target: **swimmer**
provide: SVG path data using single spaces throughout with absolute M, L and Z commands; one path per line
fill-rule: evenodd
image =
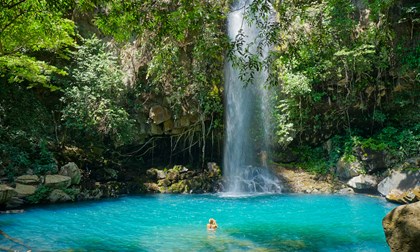
M 209 222 L 207 225 L 207 230 L 215 230 L 219 227 L 218 226 L 215 219 L 211 218 L 210 217 Z

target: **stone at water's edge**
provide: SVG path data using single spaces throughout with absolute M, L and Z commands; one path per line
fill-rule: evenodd
M 416 202 L 420 201 L 420 187 L 416 187 L 416 188 L 405 191 L 404 192 L 397 189 L 393 189 L 386 195 L 386 199 L 391 202 L 393 202 L 401 204 L 407 204 Z
M 354 177 L 347 182 L 347 185 L 355 189 L 364 190 L 375 189 L 378 183 L 376 177 L 372 175 L 360 175 L 356 177 Z
M 47 175 L 45 178 L 45 186 L 52 188 L 56 188 L 58 189 L 63 188 L 67 188 L 71 183 L 71 178 L 67 176 L 57 175 Z
M 67 194 L 63 191 L 59 189 L 54 189 L 50 194 L 48 198 L 48 200 L 52 203 L 63 202 L 72 201 L 73 199 Z
M 397 189 L 401 191 L 406 191 L 414 188 L 418 186 L 420 186 L 420 171 L 393 171 L 390 176 L 389 176 L 383 180 L 378 184 L 378 190 L 381 194 L 385 196 L 389 194 L 390 193 L 392 189 Z
M 60 168 L 59 175 L 67 176 L 71 178 L 71 184 L 72 184 L 76 185 L 80 183 L 81 179 L 81 172 L 77 165 L 73 162 L 71 162 Z
M 35 193 L 37 187 L 32 185 L 26 185 L 17 183 L 15 189 L 18 194 L 19 197 L 24 197 L 29 196 Z
M 13 197 L 17 195 L 17 193 L 13 188 L 3 184 L 0 184 L 0 204 L 5 204 Z
M 410 204 L 401 206 L 394 209 L 389 213 L 385 217 L 382 222 L 387 242 L 392 252 L 418 252 L 420 247 L 420 202 Z
M 41 182 L 40 178 L 36 175 L 23 175 L 16 178 L 15 181 L 17 183 L 28 185 L 37 185 Z
M 341 158 L 337 163 L 335 173 L 339 179 L 344 180 L 350 179 L 350 178 L 358 176 L 362 171 L 363 170 L 363 166 L 361 162 L 357 160 L 355 161 L 349 162 Z

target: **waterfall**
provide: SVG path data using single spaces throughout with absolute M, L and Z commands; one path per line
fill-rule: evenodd
M 232 61 L 226 61 L 224 70 L 225 78 L 225 102 L 226 118 L 225 122 L 226 128 L 225 136 L 224 159 L 223 164 L 225 183 L 225 191 L 232 194 L 281 192 L 280 182 L 276 176 L 267 166 L 265 160 L 269 152 L 268 145 L 270 131 L 270 108 L 269 104 L 270 96 L 270 92 L 265 84 L 268 74 L 264 69 L 258 72 L 251 73 L 253 76 L 252 83 L 244 83 L 240 78 L 241 71 L 234 67 Z M 250 53 L 255 54 L 257 49 L 259 29 L 254 22 L 250 24 L 244 19 L 245 12 L 253 0 L 239 0 L 232 6 L 232 10 L 228 16 L 227 27 L 228 36 L 233 41 L 241 30 L 244 35 L 244 44 L 242 48 L 243 52 L 248 49 Z M 263 57 L 267 57 L 269 49 L 267 46 L 263 48 Z M 259 137 L 260 143 L 255 141 L 257 134 Z M 240 52 L 236 51 L 236 56 L 241 57 Z M 262 162 L 258 161 L 260 158 Z

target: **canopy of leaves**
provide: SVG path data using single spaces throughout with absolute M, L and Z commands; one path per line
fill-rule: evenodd
M 66 49 L 74 45 L 74 22 L 65 18 L 66 13 L 72 5 L 72 1 L 30 0 L 10 0 L 10 1 L 0 1 L 0 71 L 5 78 L 10 82 L 18 82 L 27 81 L 30 87 L 41 84 L 53 88 L 50 84 L 49 79 L 52 73 L 64 75 L 64 71 L 52 65 L 47 57 L 42 57 L 41 52 L 54 55 L 65 57 L 67 53 Z

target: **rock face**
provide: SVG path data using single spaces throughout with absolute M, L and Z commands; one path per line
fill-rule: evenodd
M 415 252 L 419 251 L 420 245 L 420 202 L 410 204 L 401 206 L 394 209 L 389 213 L 385 217 L 382 222 L 387 242 L 392 252 Z
M 215 192 L 221 181 L 221 171 L 219 167 L 213 163 L 208 165 L 212 167 L 211 171 L 207 170 L 200 172 L 187 170 L 187 168 L 179 165 L 174 166 L 173 168 L 166 171 L 159 170 L 155 168 L 148 169 L 146 173 L 150 180 L 143 184 L 148 192 L 169 193 L 192 193 Z
M 71 184 L 76 185 L 80 183 L 81 177 L 81 172 L 77 165 L 73 162 L 71 162 L 60 168 L 59 175 L 67 176 L 71 178 Z
M 376 172 L 385 170 L 387 167 L 386 163 L 386 159 L 384 151 L 378 151 L 372 150 L 368 148 L 358 148 L 356 152 L 357 154 L 358 159 L 362 161 L 365 169 L 368 174 L 371 174 Z
M 17 195 L 17 192 L 12 188 L 6 185 L 2 184 L 0 184 L 0 204 L 5 204 L 13 197 Z
M 420 186 L 420 171 L 394 171 L 391 175 L 387 177 L 378 184 L 378 191 L 384 196 L 388 195 L 390 193 L 392 189 L 397 189 L 401 191 L 407 191 L 414 188 L 418 186 Z
M 152 119 L 155 124 L 159 124 L 170 119 L 171 119 L 171 115 L 170 111 L 166 108 L 162 106 L 158 105 L 154 105 L 156 106 L 151 107 L 149 113 L 149 118 Z
M 47 175 L 45 178 L 45 186 L 52 188 L 60 189 L 63 188 L 67 188 L 71 183 L 71 178 L 67 176 L 59 175 Z
M 339 179 L 344 180 L 346 180 L 359 175 L 362 172 L 363 168 L 362 164 L 359 160 L 353 161 L 347 161 L 342 158 L 337 162 L 335 173 Z
M 28 185 L 37 185 L 41 182 L 39 177 L 35 175 L 23 175 L 16 178 L 15 181 L 17 183 Z
M 37 187 L 33 185 L 26 185 L 18 183 L 17 182 L 15 190 L 18 194 L 19 197 L 24 197 L 29 196 L 35 193 Z
M 368 190 L 375 189 L 378 183 L 376 177 L 371 175 L 360 175 L 355 177 L 354 177 L 347 182 L 347 185 L 355 189 L 362 190 Z

